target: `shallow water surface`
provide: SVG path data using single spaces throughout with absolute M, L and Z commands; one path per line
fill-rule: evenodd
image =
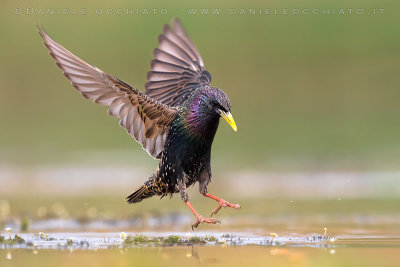
M 295 184 L 306 198 L 290 193 L 290 197 L 276 198 L 268 194 L 246 198 L 239 194 L 227 195 L 229 201 L 243 205 L 241 210 L 224 209 L 215 216 L 222 223 L 214 225 L 201 225 L 191 232 L 191 225 L 194 221 L 194 217 L 179 198 L 159 200 L 155 197 L 137 205 L 127 205 L 119 195 L 50 195 L 35 193 L 28 196 L 15 193 L 2 196 L 0 203 L 0 266 L 142 266 L 369 266 L 398 266 L 400 258 L 400 199 L 396 197 L 376 197 L 354 198 L 335 187 L 334 193 L 327 194 L 331 187 L 328 177 L 319 185 L 323 188 L 318 191 L 318 187 L 300 187 L 301 182 L 293 178 L 288 184 Z M 192 188 L 192 203 L 202 215 L 207 216 L 216 206 L 215 202 L 198 196 L 197 188 Z M 350 178 L 342 177 L 343 186 L 354 181 Z M 9 234 L 13 239 L 16 234 L 22 238 L 9 242 Z M 274 188 L 275 194 L 284 192 L 282 188 Z M 351 190 L 362 187 L 352 185 Z M 216 192 L 225 192 L 221 188 Z M 314 197 L 314 191 L 319 193 Z M 6 229 L 11 229 L 10 235 Z
M 389 240 L 370 238 L 361 242 L 357 240 L 337 240 L 334 245 L 317 247 L 301 244 L 289 246 L 283 245 L 231 246 L 184 246 L 150 247 L 114 248 L 103 250 L 62 249 L 57 250 L 49 249 L 37 250 L 33 249 L 5 250 L 0 250 L 0 266 L 23 266 L 29 264 L 29 266 L 81 266 L 174 266 L 261 266 L 269 265 L 284 266 L 396 266 L 399 261 L 400 246 L 398 240 Z
M 247 232 L 222 233 L 214 232 L 147 232 L 140 234 L 141 238 L 134 239 L 140 233 L 51 233 L 47 235 L 31 234 L 20 234 L 25 240 L 25 244 L 9 245 L 2 244 L 0 251 L 0 266 L 23 266 L 28 264 L 32 266 L 66 266 L 77 265 L 104 266 L 108 265 L 117 266 L 182 266 L 186 265 L 195 266 L 237 266 L 241 265 L 250 266 L 270 265 L 319 266 L 396 266 L 400 258 L 400 236 L 376 235 L 352 235 L 332 236 L 316 234 L 302 235 L 294 234 L 281 236 L 267 235 L 258 235 Z M 132 238 L 130 242 L 126 242 L 127 238 Z

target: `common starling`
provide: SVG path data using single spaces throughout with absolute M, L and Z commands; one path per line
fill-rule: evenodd
M 218 201 L 218 206 L 212 211 L 211 216 L 219 211 L 223 207 L 231 207 L 240 210 L 240 205 L 230 203 L 207 192 L 207 186 L 211 179 L 210 155 L 212 143 L 219 124 L 219 118 L 223 117 L 236 132 L 237 128 L 231 113 L 231 104 L 226 94 L 220 89 L 210 86 L 211 74 L 204 68 L 204 64 L 197 49 L 186 33 L 178 19 L 173 19 L 172 26 L 164 25 L 163 32 L 158 39 L 160 46 L 153 51 L 154 58 L 151 62 L 151 70 L 147 74 L 148 81 L 145 86 L 146 94 L 111 75 L 85 62 L 51 39 L 44 29 L 38 26 L 38 31 L 51 55 L 75 88 L 85 97 L 95 102 L 109 107 L 108 113 L 119 118 L 121 126 L 127 129 L 128 133 L 135 138 L 152 157 L 159 160 L 159 166 L 150 178 L 127 198 L 128 203 L 135 203 L 156 195 L 163 197 L 171 194 L 180 193 L 182 199 L 198 220 L 191 227 L 197 227 L 201 223 L 214 224 L 220 222 L 213 218 L 203 218 L 190 204 L 186 188 L 198 182 L 200 194 Z

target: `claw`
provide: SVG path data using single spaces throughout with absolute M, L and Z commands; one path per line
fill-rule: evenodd
M 195 227 L 196 228 L 198 227 L 200 223 L 204 223 L 213 224 L 220 223 L 222 222 L 213 218 L 203 218 L 202 216 L 198 216 L 197 219 L 197 220 L 192 226 L 192 230 L 193 232 Z
M 217 208 L 214 209 L 211 214 L 211 218 L 214 214 L 217 214 L 219 210 L 223 207 L 226 208 L 224 207 L 229 207 L 237 209 L 239 209 L 242 207 L 238 204 L 233 204 L 226 201 L 222 199 L 220 199 Z

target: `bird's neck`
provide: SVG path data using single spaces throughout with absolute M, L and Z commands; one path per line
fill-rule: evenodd
M 203 99 L 205 95 L 202 95 L 199 89 L 196 94 L 195 92 L 191 97 L 185 104 L 182 110 L 182 125 L 188 136 L 196 139 L 202 141 L 210 141 L 210 145 L 211 144 L 217 130 L 220 116 L 206 105 L 206 101 Z
M 193 110 L 188 110 L 184 116 L 184 127 L 191 137 L 198 139 L 210 140 L 212 142 L 218 127 L 219 121 L 219 116 L 216 114 L 206 114 L 199 111 Z

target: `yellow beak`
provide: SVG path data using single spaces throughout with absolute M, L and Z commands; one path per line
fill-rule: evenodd
M 237 127 L 232 115 L 230 112 L 226 113 L 222 111 L 221 112 L 221 116 L 225 119 L 235 132 L 237 131 Z

